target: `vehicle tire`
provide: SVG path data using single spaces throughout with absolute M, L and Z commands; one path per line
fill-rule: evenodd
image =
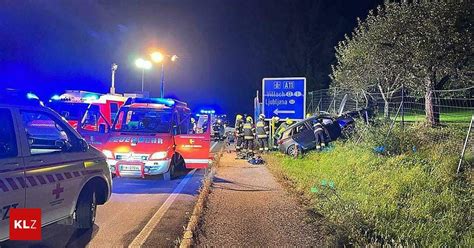
M 95 220 L 96 216 L 97 204 L 96 193 L 93 188 L 89 186 L 89 187 L 83 189 L 79 196 L 74 215 L 75 219 L 75 224 L 76 228 L 81 229 L 89 229 L 93 227 Z
M 301 147 L 295 144 L 294 144 L 290 146 L 289 146 L 287 150 L 287 155 L 292 156 L 290 157 L 296 158 L 302 154 L 302 150 Z
M 163 174 L 163 178 L 165 181 L 169 181 L 173 179 L 175 176 L 175 163 L 173 162 L 171 162 L 169 169 L 166 173 Z

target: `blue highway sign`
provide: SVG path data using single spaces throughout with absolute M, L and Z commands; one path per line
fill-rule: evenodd
M 262 93 L 263 109 L 262 111 L 268 120 L 275 116 L 279 117 L 281 119 L 289 118 L 295 120 L 301 120 L 305 118 L 306 94 L 306 78 L 302 77 L 296 78 L 264 78 L 262 81 Z

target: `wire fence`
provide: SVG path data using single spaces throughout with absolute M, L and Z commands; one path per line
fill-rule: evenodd
M 333 89 L 325 89 L 316 91 L 309 92 L 307 96 L 307 113 L 312 113 L 326 112 L 336 114 L 351 111 L 355 111 L 367 108 L 378 118 L 394 118 L 397 112 L 400 112 L 398 118 L 402 118 L 407 122 L 426 121 L 425 100 L 424 96 L 416 95 L 406 91 L 399 90 L 383 95 L 377 92 L 373 93 L 356 92 Z M 434 115 L 438 118 L 441 123 L 469 123 L 474 112 L 474 86 L 468 88 L 448 90 L 437 90 L 433 92 L 433 109 Z

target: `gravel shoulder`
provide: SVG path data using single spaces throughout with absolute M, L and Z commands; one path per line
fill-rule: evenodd
M 226 153 L 221 159 L 201 221 L 197 231 L 195 242 L 197 246 L 225 247 L 230 246 L 246 247 L 253 246 L 315 246 L 319 247 L 324 246 L 323 228 L 297 203 L 297 199 L 287 193 L 283 187 L 278 183 L 266 167 L 262 165 L 252 165 L 243 160 L 235 160 L 235 153 Z

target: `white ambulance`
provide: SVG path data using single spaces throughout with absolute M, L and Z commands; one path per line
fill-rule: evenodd
M 0 242 L 9 239 L 9 213 L 12 208 L 41 208 L 42 226 L 58 222 L 74 224 L 81 229 L 87 229 L 93 226 L 95 219 L 97 205 L 104 204 L 110 197 L 112 184 L 110 170 L 102 153 L 87 144 L 85 140 L 61 117 L 55 112 L 45 107 L 34 94 L 10 90 L 0 91 Z

